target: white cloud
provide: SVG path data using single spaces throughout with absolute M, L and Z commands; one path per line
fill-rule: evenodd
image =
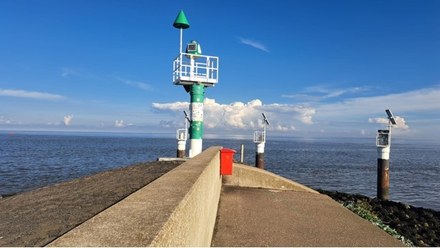
M 313 93 L 322 93 L 326 95 L 326 97 L 333 97 L 348 93 L 355 93 L 365 91 L 369 89 L 369 87 L 361 86 L 363 87 L 358 87 L 338 88 L 333 88 L 328 86 L 322 85 L 315 85 L 317 86 L 313 86 L 306 88 L 306 92 Z
M 152 107 L 157 110 L 162 111 L 164 110 L 179 111 L 187 110 L 189 107 L 189 102 L 176 102 L 172 103 L 152 103 Z M 206 99 L 205 100 L 206 102 Z
M 384 118 L 370 118 L 369 117 L 368 122 L 371 123 L 386 124 L 388 124 L 388 119 Z
M 174 121 L 169 121 L 161 120 L 159 126 L 165 128 L 174 128 L 178 127 L 178 124 Z
M 403 117 L 397 116 L 395 117 L 396 125 L 393 127 L 401 129 L 409 129 L 409 127 L 406 123 L 405 119 Z
M 106 80 L 106 78 L 86 71 L 87 70 L 79 69 L 75 69 L 64 67 L 62 68 L 61 69 L 61 76 L 65 78 L 69 78 L 69 77 L 85 79 L 89 80 L 100 81 Z
M 439 117 L 435 113 L 440 113 L 440 87 L 437 87 L 379 96 L 351 98 L 334 103 L 319 102 L 307 105 L 297 104 L 264 103 L 258 99 L 247 102 L 235 102 L 227 104 L 218 103 L 213 99 L 206 98 L 204 104 L 204 122 L 206 129 L 214 129 L 220 131 L 256 130 L 261 128 L 263 123 L 261 113 L 265 112 L 271 123 L 269 130 L 283 132 L 290 132 L 295 131 L 295 135 L 316 136 L 348 136 L 357 137 L 371 135 L 376 128 L 367 123 L 387 124 L 386 118 L 385 109 L 392 109 L 396 116 L 396 124 L 395 129 L 401 134 L 412 136 L 416 134 L 427 134 L 426 123 L 432 126 L 439 122 Z M 153 109 L 160 113 L 169 113 L 171 117 L 162 122 L 162 127 L 180 127 L 183 122 L 183 116 L 181 112 L 189 108 L 189 102 L 176 102 L 172 103 L 153 103 Z M 312 90 L 324 92 L 325 97 L 335 97 L 342 94 L 353 94 L 365 91 L 366 87 L 354 87 L 343 90 L 328 90 L 321 88 L 309 88 L 310 93 Z M 416 122 L 411 119 L 411 125 L 407 124 L 407 119 L 415 114 L 424 117 Z
M 399 116 L 395 116 L 394 118 L 396 122 L 396 125 L 393 125 L 393 128 L 404 129 L 409 129 L 409 127 L 406 123 L 405 119 L 404 118 Z M 388 119 L 386 118 L 369 118 L 368 121 L 370 123 L 386 124 L 387 125 L 388 123 Z
M 323 98 L 320 96 L 311 95 L 307 94 L 302 94 L 302 93 L 300 94 L 282 94 L 281 97 L 285 98 L 289 98 L 294 99 L 298 101 L 305 102 L 317 102 L 321 100 Z
M 247 45 L 260 50 L 265 52 L 269 52 L 269 51 L 265 45 L 257 41 L 249 39 L 239 37 L 238 39 L 241 44 Z
M 386 124 L 388 124 L 388 119 L 384 118 L 370 118 L 369 117 L 368 122 L 371 123 Z
M 66 98 L 65 96 L 54 94 L 42 92 L 28 91 L 23 90 L 3 89 L 0 88 L 0 96 L 18 97 L 23 98 L 27 98 L 41 100 L 61 100 Z
M 74 116 L 72 114 L 68 114 L 70 115 L 64 116 L 63 120 L 63 124 L 66 126 L 72 125 L 71 124 L 71 123 L 73 119 Z
M 384 126 L 388 123 L 386 116 L 385 109 L 391 109 L 396 116 L 395 117 L 397 124 L 394 128 L 401 137 L 433 138 L 433 133 L 437 138 L 440 131 L 440 120 L 439 116 L 440 110 L 440 86 L 420 89 L 404 92 L 371 96 L 367 97 L 354 97 L 329 103 L 323 102 L 309 103 L 312 109 L 316 109 L 316 114 L 313 115 L 314 128 L 316 129 L 325 127 L 327 135 L 346 136 L 360 136 L 359 130 L 364 129 L 366 135 L 372 135 L 378 127 L 367 123 L 375 123 Z M 310 127 L 307 132 L 312 135 L 314 129 Z
M 391 109 L 394 113 L 431 111 L 440 111 L 440 87 L 429 88 L 400 93 L 379 96 L 351 98 L 337 103 L 321 104 L 317 106 L 317 116 L 322 119 L 341 118 L 349 118 L 363 116 L 369 116 L 383 113 L 385 116 L 385 109 Z
M 74 76 L 78 76 L 79 74 L 78 72 L 70 68 L 62 68 L 62 71 L 61 76 L 64 77 L 68 77 L 72 75 Z
M 302 122 L 304 124 L 313 124 L 313 117 L 316 113 L 316 108 L 300 105 L 285 104 L 281 104 L 273 103 L 275 104 L 270 104 L 265 106 L 264 109 L 266 109 L 270 111 L 272 111 L 281 117 L 281 116 L 285 118 L 293 117 L 298 120 Z
M 115 122 L 114 126 L 120 128 L 126 127 L 125 126 L 124 121 L 122 120 L 115 120 Z
M 0 116 L 0 124 L 7 124 L 8 125 L 12 123 L 13 122 L 9 119 L 3 116 Z
M 280 97 L 296 99 L 300 101 L 313 102 L 318 102 L 323 100 L 330 99 L 338 97 L 345 95 L 368 91 L 370 89 L 367 87 L 359 87 L 337 88 L 331 88 L 324 86 L 313 86 L 305 89 L 302 93 L 296 94 L 284 94 Z
M 233 129 L 238 130 L 243 129 L 248 130 L 261 128 L 263 124 L 261 113 L 265 113 L 271 123 L 270 129 L 281 131 L 292 131 L 297 129 L 296 124 L 304 124 L 308 125 L 313 124 L 313 116 L 316 112 L 313 108 L 301 106 L 285 104 L 263 104 L 261 100 L 256 99 L 246 103 L 240 102 L 235 102 L 228 104 L 222 104 L 218 103 L 213 99 L 205 98 L 204 105 L 204 120 L 205 128 L 217 128 L 229 130 Z M 176 102 L 174 103 L 153 103 L 153 108 L 158 111 L 172 111 L 176 119 L 173 121 L 163 121 L 162 124 L 169 127 L 173 124 L 182 122 L 177 119 L 179 115 L 175 115 L 175 112 L 180 112 L 189 109 L 189 102 Z
M 153 87 L 150 85 L 146 83 L 138 81 L 129 80 L 124 78 L 118 77 L 115 78 L 117 79 L 125 84 L 142 90 L 147 91 L 153 91 Z

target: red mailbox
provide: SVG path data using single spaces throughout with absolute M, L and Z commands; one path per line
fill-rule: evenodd
M 220 174 L 223 175 L 232 175 L 233 158 L 236 151 L 231 149 L 225 148 L 224 148 L 220 150 Z

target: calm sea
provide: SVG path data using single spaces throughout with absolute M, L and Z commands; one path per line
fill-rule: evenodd
M 36 188 L 140 162 L 154 161 L 159 157 L 173 157 L 176 153 L 176 140 L 169 138 L 156 138 L 136 136 L 103 134 L 78 134 L 60 135 L 35 133 L 29 134 L 7 132 L 3 131 L 0 135 L 0 195 L 7 195 L 30 190 Z M 316 140 L 295 140 L 268 140 L 265 149 L 265 163 L 268 170 L 311 187 L 353 193 L 358 193 L 374 197 L 376 193 L 376 169 L 377 157 L 374 139 Z M 403 143 L 395 140 L 391 147 L 390 170 L 390 195 L 392 200 L 404 202 L 413 205 L 440 210 L 440 144 L 429 143 L 418 146 L 410 143 Z M 252 165 L 255 161 L 255 146 L 251 140 L 204 139 L 204 148 L 214 145 L 219 145 L 237 150 L 239 152 L 241 144 L 245 145 L 245 162 Z M 239 161 L 239 153 L 234 158 Z

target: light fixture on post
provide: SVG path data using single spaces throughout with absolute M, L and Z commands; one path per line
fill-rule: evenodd
M 256 145 L 256 154 L 255 165 L 257 168 L 264 169 L 264 153 L 266 138 L 266 132 L 267 126 L 271 125 L 270 124 L 265 114 L 263 113 L 262 112 L 263 120 L 263 131 L 255 131 L 254 134 L 254 142 Z
M 188 135 L 188 123 L 191 123 L 191 121 L 188 116 L 188 115 L 185 110 L 184 112 L 185 118 L 185 124 L 184 129 L 178 129 L 177 132 L 176 137 L 178 141 L 177 156 L 179 158 L 184 158 L 185 156 L 186 147 L 186 143 Z
M 389 199 L 389 160 L 390 154 L 391 136 L 391 132 L 392 126 L 396 124 L 395 118 L 390 109 L 385 109 L 388 116 L 388 129 L 384 130 L 378 130 L 376 137 L 377 155 L 378 153 L 377 164 L 377 198 L 386 200 Z

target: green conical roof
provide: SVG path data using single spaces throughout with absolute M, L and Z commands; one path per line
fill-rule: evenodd
M 174 27 L 180 29 L 186 29 L 190 27 L 189 23 L 183 11 L 184 10 L 181 10 L 175 20 L 173 24 Z

